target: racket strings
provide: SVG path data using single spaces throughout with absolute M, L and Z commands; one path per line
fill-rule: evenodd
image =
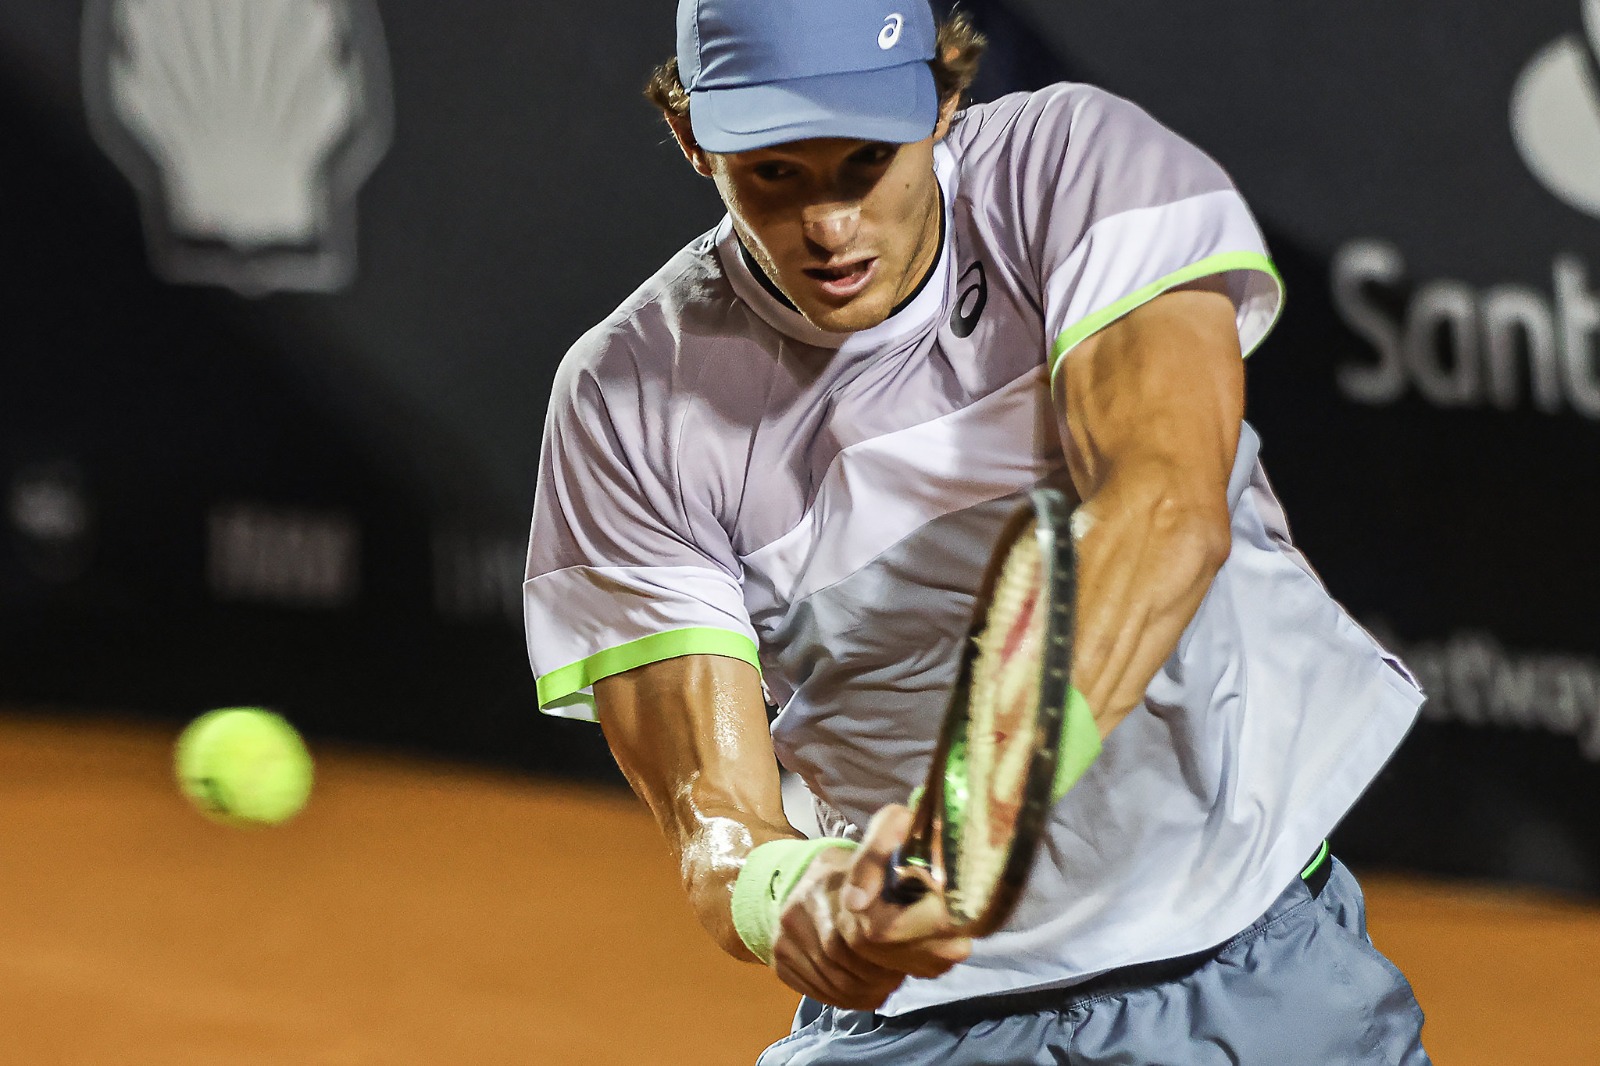
M 1040 665 L 1046 631 L 1047 605 L 1041 602 L 1044 565 L 1034 522 L 1028 523 L 1001 563 L 972 666 L 966 742 L 967 809 L 956 868 L 957 878 L 949 897 L 953 911 L 967 920 L 977 917 L 993 894 L 1006 865 L 1033 749 L 1033 733 L 1040 692 Z

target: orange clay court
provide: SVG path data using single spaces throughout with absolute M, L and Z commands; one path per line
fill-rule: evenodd
M 285 828 L 247 831 L 214 826 L 189 809 L 169 780 L 171 729 L 121 722 L 0 715 L 0 1064 L 38 1066 L 355 1066 L 542 1064 L 746 1066 L 786 1028 L 796 997 L 768 974 L 722 957 L 695 925 L 648 813 L 626 794 L 346 751 L 318 751 L 318 786 L 307 812 Z M 1439 1066 L 1582 1066 L 1600 1062 L 1600 909 L 1528 893 L 1367 875 L 1374 939 L 1411 975 L 1428 1016 L 1427 1045 Z

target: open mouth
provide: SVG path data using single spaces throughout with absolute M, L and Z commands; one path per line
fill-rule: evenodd
M 804 273 L 818 283 L 823 292 L 831 296 L 843 298 L 853 296 L 863 290 L 875 275 L 878 259 L 873 257 L 834 267 L 814 267 L 805 269 Z

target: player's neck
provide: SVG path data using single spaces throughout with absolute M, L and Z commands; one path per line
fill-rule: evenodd
M 937 218 L 936 236 L 931 246 L 921 253 L 925 260 L 920 273 L 919 280 L 909 293 L 892 308 L 889 318 L 895 316 L 907 307 L 923 292 L 936 272 L 946 238 L 946 212 L 942 188 L 936 184 L 937 200 L 935 207 Z
M 789 310 L 799 313 L 798 309 L 770 278 L 755 258 L 736 231 L 735 235 L 738 245 L 740 255 L 747 268 L 767 293 Z

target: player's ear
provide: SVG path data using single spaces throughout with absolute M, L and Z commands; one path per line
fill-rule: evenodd
M 941 101 L 938 119 L 932 136 L 935 142 L 942 140 L 948 132 L 958 107 L 960 98 L 958 93 L 952 93 Z
M 667 114 L 666 119 L 678 144 L 684 155 L 696 172 L 705 177 L 713 177 L 708 154 L 696 142 L 690 120 L 687 114 L 681 115 Z

